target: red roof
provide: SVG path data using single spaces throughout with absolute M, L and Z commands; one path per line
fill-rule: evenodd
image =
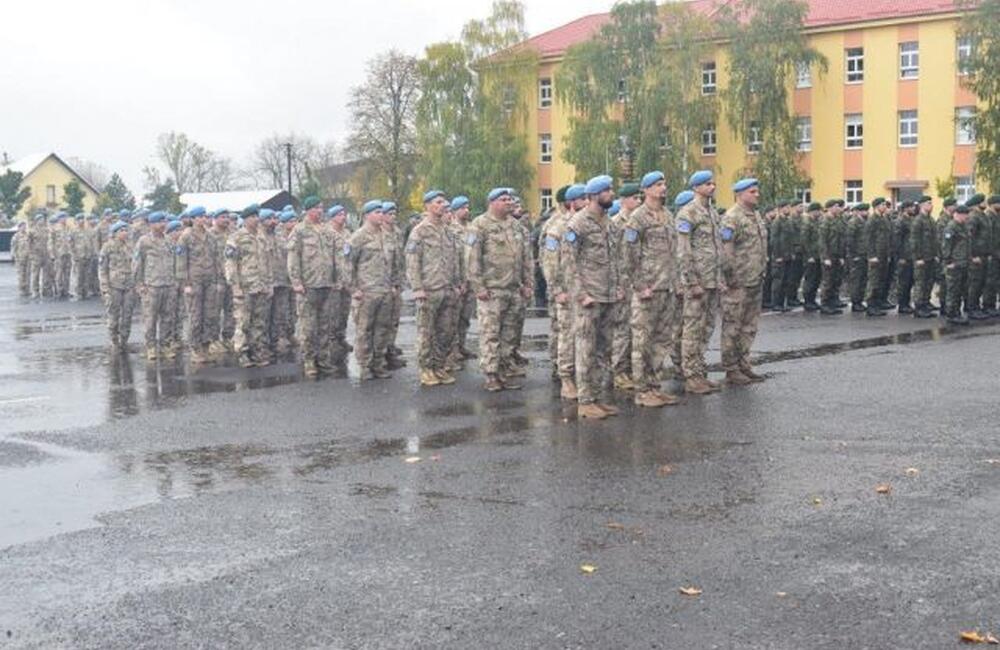
M 810 9 L 804 24 L 808 28 L 816 28 L 892 18 L 932 15 L 957 11 L 957 0 L 806 0 Z M 558 56 L 574 44 L 591 39 L 610 19 L 610 13 L 587 15 L 560 27 L 535 36 L 521 44 L 534 49 L 543 57 Z M 691 9 L 710 17 L 731 0 L 687 0 Z

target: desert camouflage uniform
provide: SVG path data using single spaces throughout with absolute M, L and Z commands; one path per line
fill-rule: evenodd
M 121 347 L 127 344 L 130 334 L 134 304 L 134 293 L 135 285 L 132 264 L 133 253 L 130 241 L 120 242 L 110 238 L 102 247 L 98 260 L 99 284 L 105 307 L 107 327 L 112 345 Z
M 29 233 L 27 228 L 16 232 L 12 238 L 11 247 L 11 251 L 16 270 L 19 292 L 19 297 L 28 297 L 31 293 L 30 285 L 31 277 L 31 254 Z
M 51 259 L 49 248 L 49 230 L 47 222 L 43 218 L 33 222 L 28 230 L 28 234 L 30 262 L 30 290 L 33 297 L 41 297 L 45 295 L 51 295 L 53 289 Z
M 348 266 L 352 293 L 362 292 L 360 298 L 354 298 L 353 309 L 356 333 L 355 356 L 363 378 L 384 375 L 387 365 L 387 356 L 394 329 L 394 300 L 398 280 L 396 270 L 400 265 L 395 233 L 370 223 L 366 223 L 350 237 L 342 252 Z
M 451 228 L 443 221 L 436 221 L 426 213 L 421 220 L 412 230 L 406 245 L 406 270 L 410 287 L 414 292 L 421 291 L 427 294 L 425 298 L 417 301 L 418 363 L 420 369 L 444 373 L 455 334 L 456 318 L 462 280 L 460 259 L 463 252 Z
M 542 264 L 549 292 L 554 300 L 558 294 L 571 294 L 570 278 L 565 275 L 565 261 L 562 249 L 562 241 L 566 231 L 566 227 L 572 214 L 567 212 L 556 212 L 547 222 L 541 236 L 541 245 L 545 253 L 542 258 Z M 575 381 L 576 368 L 575 363 L 574 302 L 571 297 L 564 303 L 555 302 L 552 330 L 554 334 L 556 352 L 551 358 L 560 379 Z M 552 347 L 550 340 L 550 355 Z
M 165 236 L 149 232 L 138 240 L 135 246 L 133 257 L 133 274 L 135 283 L 144 293 L 141 303 L 145 329 L 145 342 L 147 353 L 155 350 L 158 342 L 164 347 L 168 345 L 172 337 L 172 321 L 169 311 L 171 297 L 176 285 L 174 274 L 174 248 Z
M 727 371 L 751 370 L 749 357 L 752 344 L 757 334 L 762 301 L 762 286 L 767 264 L 767 227 L 759 212 L 746 209 L 738 203 L 730 208 L 722 218 L 721 240 L 732 245 L 732 254 L 724 257 L 723 268 L 726 290 L 722 296 L 721 354 L 723 367 Z
M 330 305 L 331 293 L 337 282 L 340 259 L 332 232 L 324 225 L 304 220 L 296 225 L 288 237 L 287 246 L 287 271 L 293 287 L 301 285 L 305 292 L 298 295 L 296 335 L 301 346 L 304 363 L 307 369 L 326 364 L 329 360 L 330 324 Z
M 687 379 L 706 377 L 705 351 L 714 329 L 719 305 L 719 286 L 721 282 L 721 255 L 722 247 L 716 211 L 707 205 L 703 205 L 697 197 L 679 211 L 676 220 L 680 282 L 685 289 L 683 313 L 682 348 L 682 370 Z M 690 290 L 697 287 L 702 288 L 702 294 L 697 297 L 691 295 Z
M 246 229 L 239 229 L 230 236 L 225 245 L 224 254 L 225 259 L 224 272 L 232 291 L 236 324 L 233 343 L 236 351 L 240 356 L 240 365 L 266 365 L 270 359 L 266 330 L 273 285 L 273 272 L 271 268 L 271 259 L 259 231 L 255 234 Z
M 185 297 L 188 320 L 188 344 L 192 351 L 206 349 L 216 338 L 218 330 L 211 327 L 218 321 L 212 316 L 219 313 L 217 279 L 221 269 L 217 268 L 218 261 L 217 240 L 205 229 L 196 226 L 184 230 L 178 240 L 177 251 L 182 283 L 191 290 Z

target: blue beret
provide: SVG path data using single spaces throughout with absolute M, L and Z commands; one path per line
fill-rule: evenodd
M 119 211 L 119 216 L 122 217 L 131 216 L 131 215 L 130 211 L 126 209 L 123 209 Z
M 88 221 L 94 223 L 98 222 L 101 219 L 96 215 L 91 215 L 88 217 Z
M 430 190 L 425 193 L 423 197 L 423 202 L 427 203 L 439 197 L 444 197 L 445 195 L 443 191 L 437 190 Z
M 38 212 L 34 217 L 34 221 L 38 221 L 47 219 L 46 218 L 46 214 L 43 212 Z
M 733 186 L 733 191 L 737 193 L 742 192 L 746 190 L 759 185 L 758 179 L 754 178 L 745 178 L 736 182 Z
M 341 213 L 346 212 L 346 209 L 341 205 L 337 204 L 329 208 L 326 213 L 329 218 L 332 218 L 336 216 Z
M 260 209 L 258 214 L 261 220 L 265 220 L 274 217 L 276 214 L 274 210 L 265 208 Z
M 168 233 L 172 232 L 184 226 L 180 220 L 176 220 L 172 220 L 167 224 L 166 231 Z
M 110 208 L 106 208 L 103 212 L 103 216 L 108 216 L 112 214 L 113 214 L 114 211 Z
M 513 193 L 510 188 L 503 187 L 499 187 L 493 189 L 489 192 L 487 197 L 490 202 L 494 201 L 504 196 L 509 196 Z
M 692 201 L 694 197 L 694 193 L 690 190 L 686 190 L 681 192 L 675 197 L 674 204 L 677 207 L 682 207 Z
M 123 228 L 128 228 L 129 224 L 123 221 L 119 220 L 110 226 L 110 231 L 112 235 L 113 235 Z
M 453 198 L 449 207 L 453 210 L 457 210 L 469 205 L 470 202 L 467 196 L 460 195 Z
M 294 210 L 294 209 L 293 205 L 289 204 L 288 204 L 284 206 L 283 205 L 282 212 L 285 212 L 290 210 Z
M 397 211 L 397 207 L 396 203 L 389 201 L 384 201 L 382 204 L 382 208 L 383 212 Z
M 220 208 L 211 212 L 209 215 L 212 219 L 217 218 L 224 216 L 228 211 L 224 208 Z
M 700 170 L 691 175 L 689 182 L 689 186 L 692 188 L 712 181 L 714 177 L 712 172 L 708 170 Z
M 54 215 L 49 218 L 49 223 L 52 224 L 56 224 L 60 221 L 60 217 L 58 215 Z
M 595 195 L 611 189 L 612 183 L 612 177 L 605 175 L 601 175 L 593 178 L 588 181 L 585 187 L 585 194 L 590 195 Z
M 202 206 L 195 206 L 186 210 L 187 216 L 194 218 L 204 216 L 206 215 L 206 209 Z
M 662 171 L 653 171 L 644 175 L 641 181 L 640 185 L 642 189 L 647 189 L 656 183 L 666 179 Z
M 372 212 L 377 210 L 382 211 L 383 202 L 380 200 L 370 200 L 363 205 L 362 212 L 363 215 L 367 215 Z
M 279 218 L 281 223 L 286 223 L 290 221 L 295 219 L 297 215 L 293 210 L 286 210 L 281 213 Z
M 165 220 L 166 216 L 164 212 L 160 211 L 155 211 L 148 215 L 147 219 L 150 224 L 159 223 Z
M 612 217 L 620 213 L 621 205 L 619 200 L 615 200 L 612 204 L 608 211 L 608 215 Z
M 77 213 L 74 218 L 78 221 L 82 221 L 84 220 L 86 215 L 83 213 Z
M 585 193 L 585 185 L 581 184 L 574 184 L 569 187 L 566 192 L 565 195 L 567 201 L 573 201 L 584 197 Z
M 240 216 L 244 218 L 251 216 L 259 215 L 260 207 L 256 202 L 247 206 L 241 211 Z

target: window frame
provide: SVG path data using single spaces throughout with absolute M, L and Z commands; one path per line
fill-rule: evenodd
M 956 127 L 955 146 L 971 146 L 976 144 L 976 137 L 974 119 L 977 113 L 976 106 L 963 106 L 955 108 L 955 123 Z M 961 136 L 963 131 L 969 133 L 970 137 L 964 140 Z M 962 111 L 967 111 L 968 115 L 963 118 Z M 963 128 L 963 123 L 967 124 L 967 128 Z
M 976 193 L 976 185 L 975 176 L 972 175 L 968 176 L 956 176 L 954 180 L 955 199 L 961 203 L 964 203 Z
M 795 129 L 796 127 L 796 151 L 801 152 L 812 152 L 812 127 L 811 116 L 801 116 L 796 118 Z M 802 138 L 802 132 L 808 130 L 808 138 Z
M 539 95 L 539 109 L 547 110 L 551 108 L 553 103 L 553 85 L 551 77 L 541 77 L 539 81 L 538 91 Z
M 752 122 L 750 126 L 748 140 L 746 150 L 748 155 L 756 155 L 760 153 L 763 143 L 760 125 Z
M 551 133 L 539 133 L 539 164 L 551 164 L 553 160 L 554 147 Z
M 863 180 L 856 179 L 844 180 L 844 200 L 849 205 L 856 205 L 862 203 L 864 199 L 864 191 Z M 852 200 L 852 193 L 856 193 L 855 200 Z
M 55 185 L 46 185 L 46 206 L 53 206 L 57 205 L 57 189 Z
M 905 110 L 898 112 L 898 146 L 901 148 L 913 148 L 919 146 L 919 114 L 917 110 Z M 912 142 L 908 141 L 904 142 L 904 138 L 912 138 Z M 903 130 L 909 124 L 910 128 Z
M 811 186 L 804 188 L 799 188 L 795 190 L 796 199 L 800 204 L 807 205 L 812 202 Z
M 899 44 L 899 76 L 900 80 L 914 80 L 919 79 L 920 64 L 919 63 L 919 41 L 908 41 Z M 915 49 L 908 51 L 903 51 L 906 46 L 914 46 Z
M 701 156 L 716 156 L 718 152 L 718 133 L 715 125 L 711 125 L 703 129 L 701 135 Z M 706 151 L 707 146 L 711 148 L 710 152 Z M 705 141 L 711 140 L 710 145 Z M 705 137 L 710 135 L 710 137 Z
M 555 205 L 554 196 L 551 188 L 540 188 L 540 213 L 544 214 L 547 211 L 552 209 Z
M 864 47 L 845 48 L 845 83 L 850 84 L 859 84 L 864 82 L 865 73 L 864 58 Z M 853 74 L 856 78 L 852 79 Z
M 864 125 L 863 114 L 859 113 L 847 114 L 844 119 L 845 128 L 844 132 L 845 136 L 845 149 L 850 150 L 858 150 L 863 149 L 864 143 Z M 851 136 L 851 130 L 852 126 L 856 127 L 854 137 Z M 858 142 L 851 145 L 852 139 Z
M 702 63 L 701 74 L 702 74 L 701 83 L 701 94 L 705 96 L 717 94 L 717 83 L 718 79 L 717 74 L 717 65 L 715 61 Z M 708 75 L 711 79 L 710 84 L 705 81 Z
M 956 39 L 956 65 L 957 73 L 961 76 L 965 76 L 969 74 L 968 69 L 962 64 L 966 64 L 971 57 L 974 47 L 973 41 L 971 37 L 962 37 L 958 36 Z
M 811 67 L 808 63 L 802 62 L 796 63 L 796 89 L 812 88 L 812 80 Z

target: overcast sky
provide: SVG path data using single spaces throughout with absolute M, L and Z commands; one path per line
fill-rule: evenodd
M 363 80 L 365 60 L 392 47 L 416 55 L 429 43 L 456 38 L 466 20 L 487 16 L 492 0 L 371 1 L 257 0 L 37 0 L 5 3 L 2 17 L 6 26 L 0 39 L 0 102 L 0 150 L 15 159 L 28 154 L 53 151 L 64 157 L 88 158 L 121 175 L 137 195 L 143 192 L 141 169 L 151 163 L 156 135 L 169 130 L 183 131 L 198 142 L 243 164 L 257 141 L 274 133 L 295 132 L 342 143 L 349 126 L 345 106 L 350 87 Z M 525 0 L 528 31 L 535 35 L 586 14 L 609 10 L 613 0 L 578 0 L 570 4 L 539 0 Z

